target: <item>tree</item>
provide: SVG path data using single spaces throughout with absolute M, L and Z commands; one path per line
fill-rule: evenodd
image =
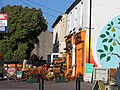
M 31 8 L 31 9 L 27 7 L 17 6 L 16 5 L 12 6 L 9 5 L 4 7 L 1 10 L 1 12 L 9 14 L 8 15 L 8 33 L 2 33 L 0 37 L 0 53 L 4 54 L 3 55 L 3 58 L 8 61 L 18 61 L 22 60 L 26 57 L 27 58 L 29 58 L 31 52 L 34 47 L 34 44 L 38 42 L 38 38 L 37 37 L 42 31 L 47 29 L 47 27 L 46 20 L 44 18 L 40 9 Z

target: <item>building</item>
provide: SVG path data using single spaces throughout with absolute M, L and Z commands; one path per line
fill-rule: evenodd
M 39 42 L 38 44 L 35 44 L 35 47 L 32 52 L 31 55 L 34 54 L 40 58 L 44 59 L 42 60 L 47 60 L 47 55 L 51 53 L 52 53 L 53 45 L 52 41 L 53 43 L 53 35 L 51 31 L 50 33 L 47 29 L 46 31 L 40 32 L 42 33 L 38 36 Z
M 53 53 L 64 53 L 65 52 L 64 47 L 65 49 L 65 40 L 64 36 L 66 35 L 67 27 L 67 22 L 66 18 L 67 20 L 67 16 L 68 15 L 64 14 L 59 16 L 58 17 L 55 22 L 54 22 L 52 26 L 53 30 Z
M 119 62 L 120 62 L 120 52 L 119 48 L 120 44 L 120 34 L 119 36 L 120 30 L 120 14 L 119 16 L 120 10 L 119 12 L 120 1 L 108 0 L 84 0 L 77 0 L 66 10 L 65 14 L 67 15 L 66 24 L 67 22 L 66 35 L 65 33 L 66 52 L 67 68 L 69 69 L 73 69 L 73 76 L 77 76 L 80 74 L 84 75 L 86 66 L 86 64 L 93 64 L 94 67 L 111 68 L 115 68 L 117 67 Z M 76 64 L 76 67 L 73 68 L 74 64 Z

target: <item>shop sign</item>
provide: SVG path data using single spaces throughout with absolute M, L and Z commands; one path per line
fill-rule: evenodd
M 8 68 L 7 71 L 7 77 L 10 78 L 15 78 L 16 76 L 16 68 L 12 67 L 10 68 Z
M 22 78 L 22 71 L 17 71 L 17 78 Z
M 16 71 L 16 69 L 14 68 L 8 68 L 7 73 L 10 74 L 14 74 Z
M 0 32 L 8 32 L 8 24 L 7 26 L 8 15 L 5 13 L 0 13 Z

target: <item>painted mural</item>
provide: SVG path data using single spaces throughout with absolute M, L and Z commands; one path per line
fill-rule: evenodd
M 110 67 L 115 68 L 117 67 L 119 62 L 120 62 L 120 16 L 118 16 L 116 17 L 107 23 L 107 25 L 105 25 L 101 31 L 97 41 L 96 50 L 97 56 L 101 65 L 103 66 L 101 67 L 108 68 L 112 68 Z
M 93 63 L 96 68 L 98 65 L 96 63 L 93 52 L 95 50 L 92 49 L 92 45 L 94 44 L 91 43 L 90 51 L 90 62 L 92 65 Z M 86 62 L 89 63 L 88 61 L 89 57 L 88 59 L 89 56 L 88 53 L 89 55 L 89 42 L 88 31 L 86 34 Z M 92 38 L 91 37 L 91 41 L 92 42 Z

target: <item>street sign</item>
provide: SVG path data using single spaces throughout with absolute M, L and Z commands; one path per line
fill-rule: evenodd
M 84 81 L 88 81 L 91 82 L 92 78 L 93 68 L 93 64 L 91 64 L 87 63 L 85 66 L 85 72 L 84 77 Z
M 109 76 L 108 69 L 107 68 L 103 68 L 95 67 L 93 73 L 93 81 L 100 80 L 104 81 L 104 83 L 107 83 L 108 79 L 108 74 Z
M 85 73 L 90 74 L 93 72 L 93 64 L 86 64 L 86 66 Z
M 8 24 L 7 26 L 8 15 L 5 13 L 0 13 L 0 32 L 8 32 Z

